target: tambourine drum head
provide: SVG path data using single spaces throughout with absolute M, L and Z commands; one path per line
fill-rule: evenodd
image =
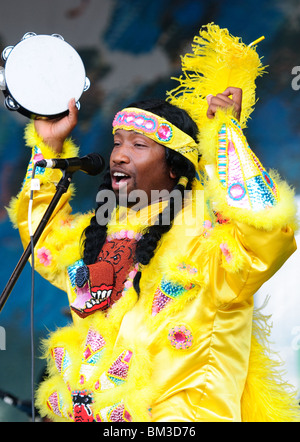
M 72 46 L 63 40 L 57 37 L 44 35 L 37 35 L 23 40 L 16 45 L 11 52 L 6 60 L 5 71 L 6 82 L 9 93 L 16 102 L 23 108 L 31 114 L 43 116 L 55 116 L 63 113 L 68 110 L 68 101 L 73 98 L 78 101 L 84 90 L 86 78 L 85 69 L 82 61 L 79 55 Z

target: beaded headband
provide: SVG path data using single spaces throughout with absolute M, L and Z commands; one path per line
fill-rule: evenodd
M 179 129 L 171 123 L 153 113 L 136 108 L 126 108 L 117 113 L 113 121 L 113 135 L 117 129 L 133 130 L 144 135 L 158 143 L 176 151 L 181 154 L 193 163 L 197 170 L 198 164 L 198 151 L 197 144 L 194 139 Z

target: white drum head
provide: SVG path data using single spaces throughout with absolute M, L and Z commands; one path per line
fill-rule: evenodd
M 40 35 L 34 35 L 21 40 L 18 44 L 12 48 L 7 57 L 5 65 L 5 77 L 7 92 L 19 106 L 29 113 L 35 115 L 52 117 L 63 113 L 68 110 L 68 103 L 71 98 L 75 98 L 77 103 L 86 87 L 86 75 L 83 63 L 78 53 L 67 43 L 63 39 L 56 36 Z

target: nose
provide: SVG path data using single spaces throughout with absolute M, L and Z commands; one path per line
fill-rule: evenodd
M 122 144 L 118 144 L 118 146 L 115 146 L 111 154 L 111 155 L 110 159 L 113 164 L 127 164 L 130 162 L 129 147 L 124 141 Z

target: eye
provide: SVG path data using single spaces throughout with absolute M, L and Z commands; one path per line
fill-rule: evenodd
M 121 259 L 121 255 L 119 254 L 117 254 L 112 257 L 113 263 L 113 264 L 117 264 L 119 263 Z
M 146 143 L 145 142 L 137 141 L 134 143 L 134 146 L 140 148 L 144 148 L 148 147 Z

